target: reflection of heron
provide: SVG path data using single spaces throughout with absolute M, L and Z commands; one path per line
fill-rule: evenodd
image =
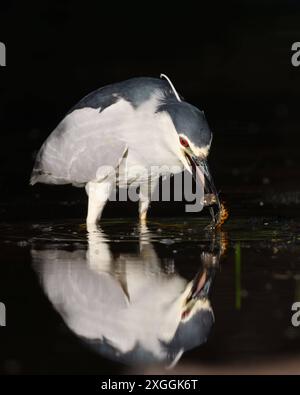
M 32 255 L 36 270 L 40 273 L 42 286 L 55 308 L 61 315 L 68 326 L 79 336 L 92 345 L 94 349 L 107 356 L 127 363 L 148 362 L 176 362 L 184 351 L 195 347 L 206 341 L 213 323 L 213 314 L 208 297 L 210 287 L 219 256 L 208 252 L 201 254 L 202 268 L 191 283 L 175 273 L 168 274 L 162 270 L 159 259 L 148 239 L 150 235 L 144 226 L 140 231 L 139 253 L 122 253 L 117 257 L 113 257 L 105 238 L 104 233 L 98 229 L 90 230 L 88 236 L 88 250 L 65 251 L 56 249 L 32 250 Z

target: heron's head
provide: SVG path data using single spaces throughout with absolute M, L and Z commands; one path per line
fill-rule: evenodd
M 220 211 L 220 204 L 218 196 L 207 162 L 207 158 L 209 153 L 212 140 L 212 133 L 206 119 L 204 112 L 192 105 L 184 101 L 171 99 L 160 106 L 160 110 L 164 111 L 168 113 L 177 132 L 177 143 L 178 151 L 181 160 L 187 164 L 193 169 L 196 181 L 200 181 L 204 186 L 205 192 L 210 195 Z

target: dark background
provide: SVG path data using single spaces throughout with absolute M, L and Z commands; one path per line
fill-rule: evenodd
M 265 208 L 299 203 L 300 198 L 297 191 L 298 185 L 299 108 L 298 97 L 300 78 L 300 69 L 291 65 L 292 43 L 300 40 L 300 6 L 298 1 L 251 1 L 231 2 L 204 1 L 165 5 L 148 2 L 113 4 L 109 7 L 107 2 L 44 1 L 35 3 L 10 1 L 1 5 L 0 39 L 7 46 L 7 67 L 0 67 L 0 121 L 1 133 L 0 162 L 1 218 L 7 220 L 69 216 L 81 217 L 85 215 L 85 191 L 67 187 L 27 186 L 35 154 L 44 140 L 71 107 L 84 95 L 103 85 L 135 76 L 158 76 L 162 72 L 167 74 L 185 99 L 204 110 L 214 134 L 214 138 L 210 161 L 217 186 L 233 207 L 240 206 L 243 199 L 257 207 L 258 202 L 263 201 Z M 153 204 L 154 214 L 173 214 L 177 206 Z M 116 209 L 109 214 L 121 215 Z
M 233 228 L 232 240 L 243 240 L 243 281 L 250 296 L 241 312 L 234 311 L 234 265 L 225 265 L 216 290 L 215 303 L 219 331 L 204 353 L 211 360 L 252 353 L 255 357 L 263 349 L 271 359 L 274 352 L 299 350 L 298 339 L 282 341 L 285 326 L 290 325 L 290 307 L 295 298 L 293 273 L 299 273 L 299 249 L 293 245 L 299 232 L 299 144 L 300 140 L 299 101 L 300 69 L 291 64 L 291 45 L 300 39 L 300 1 L 223 1 L 173 2 L 167 5 L 151 2 L 128 3 L 95 1 L 45 1 L 33 3 L 11 1 L 0 4 L 0 40 L 7 46 L 7 67 L 0 67 L 0 171 L 1 273 L 0 300 L 8 305 L 8 327 L 1 328 L 4 342 L 0 349 L 0 356 L 7 359 L 5 372 L 33 372 L 86 373 L 99 372 L 98 356 L 87 353 L 80 341 L 67 330 L 38 286 L 35 275 L 30 268 L 30 227 L 45 220 L 62 221 L 68 229 L 85 220 L 86 199 L 84 190 L 66 186 L 28 185 L 35 154 L 45 139 L 71 107 L 86 94 L 103 85 L 136 76 L 157 76 L 166 73 L 184 98 L 204 110 L 214 134 L 210 163 L 216 184 L 230 207 Z M 187 215 L 182 207 L 172 204 L 154 203 L 150 215 Z M 265 243 L 264 238 L 273 238 L 272 228 L 267 234 L 264 223 L 271 223 L 284 232 L 276 246 L 284 254 L 277 260 L 270 240 Z M 124 214 L 123 205 L 108 205 L 105 216 L 137 216 L 136 207 L 128 207 Z M 278 326 L 273 327 L 274 320 L 269 320 L 269 312 L 285 316 Z M 106 361 L 101 370 L 110 373 L 113 363 Z M 234 263 L 234 250 L 230 249 L 227 263 Z M 263 287 L 270 283 L 274 286 L 271 293 Z M 29 220 L 29 227 L 14 223 Z M 270 216 L 280 219 L 272 221 L 264 221 Z M 189 257 L 184 250 L 184 266 Z M 248 242 L 248 238 L 257 240 L 257 244 Z M 48 235 L 55 236 L 49 225 Z M 279 274 L 274 282 L 272 271 Z M 262 229 L 263 237 L 256 229 Z

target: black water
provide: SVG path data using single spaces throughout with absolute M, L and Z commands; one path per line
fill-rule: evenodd
M 141 228 L 134 219 L 105 219 L 99 228 L 87 231 L 86 226 L 77 220 L 13 223 L 2 223 L 0 232 L 1 276 L 1 300 L 6 306 L 6 327 L 1 327 L 1 371 L 8 373 L 117 373 L 140 367 L 141 361 L 157 363 L 152 353 L 156 343 L 140 338 L 136 333 L 147 333 L 154 338 L 162 336 L 161 314 L 170 314 L 171 308 L 163 299 L 165 294 L 181 292 L 203 267 L 203 253 L 210 258 L 208 265 L 213 264 L 215 272 L 210 295 L 215 321 L 205 344 L 197 345 L 203 340 L 200 333 L 203 329 L 197 320 L 193 334 L 197 337 L 183 354 L 177 366 L 222 363 L 253 361 L 260 357 L 274 358 L 297 355 L 300 350 L 300 329 L 291 325 L 291 305 L 300 299 L 300 224 L 295 218 L 279 219 L 271 216 L 243 217 L 229 219 L 221 232 L 214 234 L 204 230 L 208 218 L 151 218 L 146 228 Z M 105 342 L 89 338 L 80 332 L 91 328 L 92 334 L 106 332 Z M 159 360 L 166 367 L 178 351 L 178 345 L 173 347 L 167 361 Z M 139 341 L 142 347 L 131 354 L 125 354 Z M 139 304 L 143 306 L 131 313 L 130 308 Z M 108 323 L 108 330 L 101 328 L 102 322 Z M 104 289 L 98 290 L 97 278 Z M 184 335 L 179 342 L 186 346 Z M 155 287 L 156 283 L 160 285 L 160 292 Z M 160 313 L 156 311 L 165 303 Z M 122 343 L 123 351 L 117 348 Z

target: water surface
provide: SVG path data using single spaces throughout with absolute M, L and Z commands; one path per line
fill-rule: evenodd
M 143 364 L 159 365 L 165 368 L 177 364 L 176 370 L 186 366 L 198 366 L 253 361 L 259 358 L 282 358 L 300 354 L 300 329 L 291 325 L 291 305 L 300 299 L 300 237 L 298 221 L 291 219 L 275 219 L 271 217 L 238 218 L 229 221 L 220 233 L 205 232 L 206 218 L 152 218 L 145 228 L 132 219 L 105 220 L 96 229 L 88 229 L 77 220 L 32 223 L 2 224 L 0 238 L 1 257 L 1 300 L 7 307 L 7 326 L 1 329 L 1 371 L 13 373 L 116 373 L 139 370 Z M 201 298 L 189 300 L 191 289 L 197 284 L 208 292 Z

